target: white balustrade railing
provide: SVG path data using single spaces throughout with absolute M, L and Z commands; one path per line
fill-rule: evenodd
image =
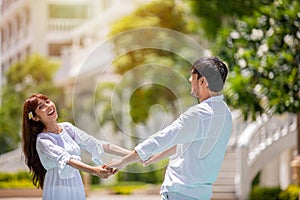
M 250 167 L 256 159 L 260 154 L 265 149 L 274 142 L 278 140 L 282 137 L 289 133 L 290 133 L 294 132 L 297 128 L 297 120 L 295 115 L 289 114 L 285 114 L 281 115 L 277 115 L 270 118 L 266 117 L 265 118 L 261 124 L 257 126 L 257 128 L 252 132 L 251 136 L 248 141 L 249 150 L 248 151 L 248 156 L 247 160 Z
M 83 19 L 62 19 L 58 18 L 60 19 L 50 19 L 48 24 L 48 28 L 49 32 L 67 32 L 72 30 L 76 28 L 83 23 L 84 23 L 85 20 Z
M 280 115 L 276 115 L 269 117 L 265 115 L 259 118 L 254 122 L 248 125 L 245 130 L 241 133 L 236 150 L 237 154 L 237 162 L 236 185 L 236 189 L 237 195 L 241 200 L 247 199 L 247 196 L 250 190 L 251 181 L 255 176 L 262 168 L 267 159 L 272 159 L 282 151 L 285 149 L 294 147 L 296 143 L 297 121 L 296 115 L 287 113 Z

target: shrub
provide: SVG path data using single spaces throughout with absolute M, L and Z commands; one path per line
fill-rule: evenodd
M 290 185 L 286 190 L 282 191 L 279 195 L 279 199 L 282 200 L 298 200 L 300 189 L 300 187 L 295 185 Z
M 252 200 L 279 200 L 279 195 L 282 190 L 281 191 L 280 187 L 261 187 L 255 186 L 252 190 L 249 195 L 249 199 Z
M 145 187 L 145 185 L 115 185 L 117 186 L 112 186 L 110 187 L 111 191 L 115 194 L 126 195 L 132 194 L 134 191 Z
M 21 171 L 20 172 L 14 173 L 6 173 L 0 172 L 0 182 L 2 182 L 14 180 L 31 180 L 31 177 L 29 172 Z
M 10 180 L 12 181 L 4 182 L 0 182 L 0 188 L 15 188 L 13 189 L 18 188 L 35 188 L 35 187 L 32 183 L 31 181 L 27 180 Z
M 32 184 L 31 177 L 29 172 L 21 171 L 17 173 L 0 173 L 0 188 L 34 188 L 34 185 Z

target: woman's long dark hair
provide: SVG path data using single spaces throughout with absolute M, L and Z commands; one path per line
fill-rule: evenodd
M 27 99 L 24 104 L 23 109 L 23 115 L 22 134 L 22 138 L 23 150 L 25 157 L 25 162 L 29 169 L 32 175 L 32 180 L 34 185 L 38 188 L 43 188 L 44 181 L 46 170 L 43 166 L 41 162 L 36 149 L 36 145 L 37 135 L 42 132 L 44 128 L 44 124 L 39 121 L 35 121 L 29 116 L 31 115 L 36 116 L 35 111 L 38 105 L 38 99 L 46 100 L 48 97 L 44 95 L 40 94 L 34 94 Z

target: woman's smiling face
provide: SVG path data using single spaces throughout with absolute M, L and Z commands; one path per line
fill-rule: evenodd
M 43 124 L 47 124 L 47 122 L 52 121 L 56 121 L 58 117 L 55 104 L 49 99 L 42 99 L 38 98 L 38 105 L 35 110 L 36 116 Z

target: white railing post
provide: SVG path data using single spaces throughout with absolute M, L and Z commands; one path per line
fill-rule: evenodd
M 249 148 L 248 150 L 248 145 L 246 145 L 240 144 L 242 145 L 238 145 L 237 152 L 237 168 L 236 183 L 236 194 L 239 200 L 247 200 L 250 189 L 250 185 L 249 168 L 247 161 L 248 159 L 248 154 Z

